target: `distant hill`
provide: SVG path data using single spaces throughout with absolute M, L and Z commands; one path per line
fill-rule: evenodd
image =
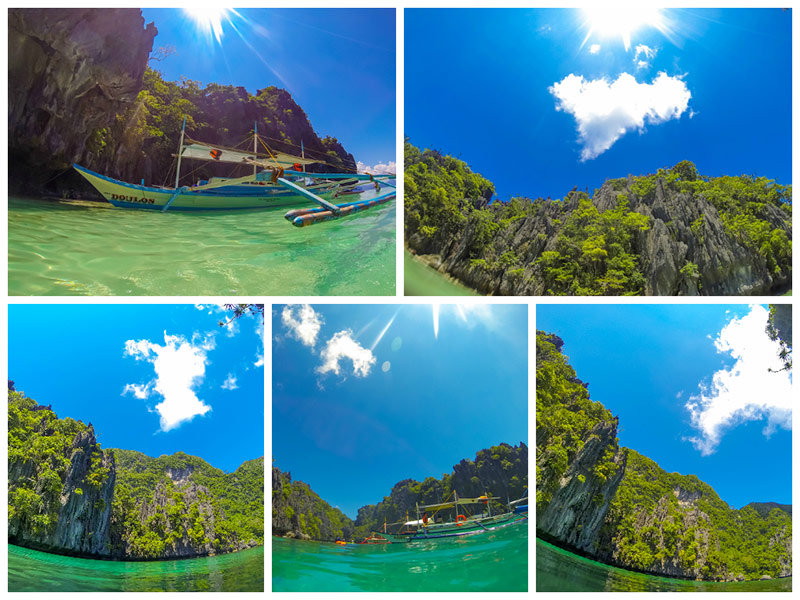
M 792 515 L 792 504 L 781 504 L 773 502 L 752 502 L 747 505 L 752 508 L 762 517 L 766 517 L 772 509 L 778 509 L 786 513 L 791 517 Z

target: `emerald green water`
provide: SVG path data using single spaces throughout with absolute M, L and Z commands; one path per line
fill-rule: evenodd
M 396 210 L 393 202 L 335 221 L 297 229 L 283 218 L 286 209 L 190 213 L 119 209 L 104 203 L 53 201 L 9 198 L 8 222 L 8 295 L 299 295 L 394 295 L 396 291 Z M 359 195 L 362 199 L 376 195 L 373 190 Z
M 137 591 L 141 592 L 160 591 L 264 591 L 264 547 L 218 556 L 192 559 L 143 562 L 123 562 L 75 558 L 40 552 L 8 544 L 8 591 L 76 592 L 83 591 Z
M 448 278 L 416 258 L 405 249 L 404 254 L 404 295 L 409 296 L 475 296 L 480 294 L 476 291 Z
M 549 544 L 537 538 L 536 543 L 536 592 L 555 591 L 588 592 L 593 591 L 679 591 L 748 592 L 791 591 L 792 577 L 773 580 L 723 583 L 711 582 L 701 582 L 650 576 L 617 568 L 584 558 Z
M 334 591 L 449 591 L 528 591 L 528 549 L 527 522 L 488 533 L 447 539 L 380 545 L 354 545 L 338 546 L 334 544 L 273 538 L 272 547 L 272 591 L 307 591 L 311 592 Z

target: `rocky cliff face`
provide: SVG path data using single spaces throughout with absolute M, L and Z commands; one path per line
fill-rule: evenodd
M 333 508 L 312 491 L 308 485 L 300 481 L 293 481 L 289 472 L 283 473 L 278 468 L 272 467 L 272 529 L 273 535 L 292 538 L 332 541 L 336 539 L 351 539 L 353 535 L 353 522 L 338 509 Z
M 185 477 L 173 478 L 174 486 L 159 482 L 156 486 L 152 498 L 145 500 L 138 505 L 138 521 L 143 526 L 156 522 L 160 524 L 168 541 L 159 555 L 160 559 L 193 557 L 216 554 L 212 542 L 215 538 L 215 510 L 209 499 L 209 490 L 188 480 L 189 471 L 184 473 Z M 126 537 L 112 540 L 115 557 L 122 559 L 139 559 L 152 558 L 146 546 Z
M 75 434 L 70 445 L 64 449 L 59 461 L 64 467 L 55 472 L 59 480 L 54 481 L 52 471 L 44 472 L 34 459 L 20 460 L 9 458 L 9 494 L 20 495 L 24 489 L 34 492 L 35 512 L 27 513 L 14 509 L 9 519 L 9 542 L 50 552 L 92 556 L 110 556 L 108 541 L 111 507 L 116 477 L 115 463 L 112 453 L 99 449 L 93 428 L 89 427 Z M 52 483 L 56 483 L 58 491 L 53 493 Z
M 668 173 L 663 176 L 609 180 L 590 197 L 591 206 L 602 215 L 617 209 L 623 201 L 630 212 L 644 217 L 645 227 L 634 231 L 628 252 L 641 279 L 639 293 L 647 295 L 763 295 L 781 293 L 791 286 L 791 212 L 780 207 L 780 203 L 738 190 L 730 193 L 728 222 L 712 200 L 713 193 L 682 191 Z M 450 202 L 460 202 L 461 217 L 444 223 L 409 229 L 409 214 L 406 225 L 406 241 L 410 250 L 424 257 L 433 268 L 457 278 L 467 285 L 487 295 L 547 295 L 553 292 L 552 272 L 544 258 L 558 253 L 562 237 L 581 208 L 580 197 L 588 197 L 574 191 L 561 201 L 520 199 L 516 213 L 506 204 L 496 202 L 488 206 L 479 199 L 457 200 L 457 192 L 451 192 Z M 612 296 L 614 283 L 632 275 L 629 271 L 623 278 L 622 261 L 596 277 L 605 277 Z M 597 244 L 597 256 L 610 257 L 613 244 L 608 235 L 600 234 L 591 242 Z M 415 203 L 432 212 L 437 206 L 429 190 Z M 602 264 L 603 258 L 594 263 L 583 255 L 583 270 Z M 756 220 L 758 229 L 771 234 L 755 243 Z M 647 193 L 642 192 L 642 179 L 653 180 Z M 770 186 L 750 186 L 766 196 Z M 778 249 L 773 254 L 768 239 L 774 240 Z M 417 189 L 416 179 L 411 179 L 411 189 Z M 426 181 L 419 174 L 420 186 Z
M 594 427 L 584 445 L 572 461 L 558 484 L 551 501 L 540 511 L 537 504 L 537 531 L 570 547 L 589 553 L 596 552 L 599 542 L 599 534 L 610 505 L 625 472 L 627 457 L 625 449 L 620 448 L 616 440 L 618 419 L 612 421 L 600 421 Z M 613 454 L 613 472 L 608 476 L 596 472 L 595 468 L 609 452 Z
M 11 185 L 19 188 L 38 189 L 48 178 L 85 156 L 88 137 L 98 129 L 112 126 L 118 113 L 122 113 L 138 94 L 156 30 L 153 24 L 145 25 L 139 9 L 40 9 L 12 9 L 8 10 L 9 54 L 8 100 L 9 106 L 9 149 Z
M 360 507 L 355 523 L 357 536 L 365 536 L 381 527 L 384 522 L 395 523 L 415 515 L 416 506 L 444 502 L 454 490 L 462 497 L 477 497 L 485 494 L 498 497 L 504 502 L 521 498 L 527 489 L 528 447 L 524 442 L 514 446 L 504 443 L 477 452 L 474 460 L 464 459 L 454 465 L 452 474 L 444 474 L 440 480 L 430 476 L 421 482 L 410 479 L 400 481 L 394 485 L 389 495 L 377 504 Z M 503 510 L 503 505 L 496 504 L 492 510 Z

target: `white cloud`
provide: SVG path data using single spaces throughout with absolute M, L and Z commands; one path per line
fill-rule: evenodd
M 592 44 L 589 49 L 589 53 L 594 55 L 598 54 L 601 48 L 600 44 Z
M 162 431 L 168 431 L 197 416 L 206 414 L 212 408 L 198 398 L 193 389 L 202 382 L 205 374 L 207 344 L 194 345 L 183 337 L 169 335 L 164 332 L 164 346 L 145 340 L 128 340 L 125 344 L 125 354 L 152 363 L 156 377 L 145 385 L 127 384 L 122 393 L 132 393 L 138 398 L 143 399 L 151 396 L 155 392 L 164 399 L 154 407 L 160 416 L 160 426 Z
M 290 337 L 294 337 L 306 346 L 314 347 L 323 321 L 321 316 L 309 305 L 304 305 L 286 305 L 283 309 L 281 317 L 283 325 L 288 328 Z
M 145 399 L 151 395 L 154 381 L 143 385 L 132 384 L 128 384 L 124 387 L 123 391 L 123 395 L 128 393 L 132 393 L 136 398 L 141 399 Z
M 257 367 L 263 367 L 264 365 L 264 357 L 263 353 L 258 353 L 257 356 L 255 363 L 254 361 L 254 366 Z
M 238 389 L 237 381 L 237 377 L 230 373 L 229 372 L 226 379 L 221 386 L 222 389 L 229 390 L 233 390 Z
M 642 44 L 636 45 L 633 61 L 639 70 L 650 67 L 650 61 L 657 55 L 657 50 Z
M 323 363 L 315 370 L 320 374 L 332 372 L 338 375 L 341 371 L 339 362 L 343 359 L 351 359 L 354 375 L 364 377 L 368 375 L 372 366 L 376 363 L 376 358 L 370 350 L 361 346 L 358 342 L 353 339 L 351 330 L 345 330 L 336 333 L 326 344 L 320 353 Z
M 359 173 L 382 174 L 395 174 L 397 173 L 395 161 L 391 161 L 387 164 L 379 163 L 373 166 L 367 165 L 359 160 L 357 163 L 357 170 Z
M 680 77 L 671 77 L 662 72 L 649 84 L 637 82 L 632 75 L 623 72 L 613 83 L 605 79 L 591 80 L 572 74 L 547 89 L 557 98 L 556 110 L 567 112 L 575 117 L 580 141 L 583 146 L 581 153 L 581 161 L 593 159 L 607 150 L 622 136 L 631 130 L 637 129 L 643 133 L 646 124 L 655 125 L 680 117 L 687 109 L 691 93 Z
M 765 332 L 769 312 L 763 306 L 755 305 L 745 317 L 732 319 L 721 331 L 714 342 L 718 352 L 728 354 L 735 360 L 734 366 L 716 371 L 709 386 L 700 384 L 700 393 L 690 397 L 685 406 L 690 413 L 692 425 L 699 430 L 699 436 L 688 438 L 703 455 L 713 454 L 726 431 L 742 422 L 766 419 L 767 423 L 762 433 L 768 438 L 779 427 L 790 430 L 792 414 L 791 397 L 791 373 L 787 371 L 770 372 L 782 368 L 778 355 L 780 348 L 778 343 L 769 339 Z

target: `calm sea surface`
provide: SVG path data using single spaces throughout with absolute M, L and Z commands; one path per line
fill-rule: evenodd
M 75 558 L 40 552 L 8 544 L 8 591 L 75 592 L 110 591 L 264 591 L 264 547 L 213 557 L 191 559 L 143 562 L 123 562 Z
M 413 256 L 410 252 L 404 249 L 404 294 L 408 296 L 438 296 L 442 295 L 455 296 L 480 295 L 478 292 L 446 277 L 434 269 Z
M 105 203 L 36 200 L 10 198 L 8 222 L 8 286 L 10 295 L 390 295 L 396 294 L 396 204 L 392 202 L 337 221 L 296 228 L 283 218 L 287 208 L 269 210 L 191 213 L 120 209 Z M 363 200 L 376 194 L 371 190 L 358 196 Z
M 459 538 L 381 545 L 356 545 L 338 546 L 334 544 L 272 538 L 272 591 L 388 591 L 528 591 L 528 571 L 527 522 L 493 532 Z
M 745 592 L 791 591 L 792 578 L 784 578 L 775 580 L 723 583 L 690 581 L 645 575 L 613 567 L 581 557 L 537 539 L 536 544 L 536 592 L 555 591 L 588 592 L 593 591 L 690 591 Z

